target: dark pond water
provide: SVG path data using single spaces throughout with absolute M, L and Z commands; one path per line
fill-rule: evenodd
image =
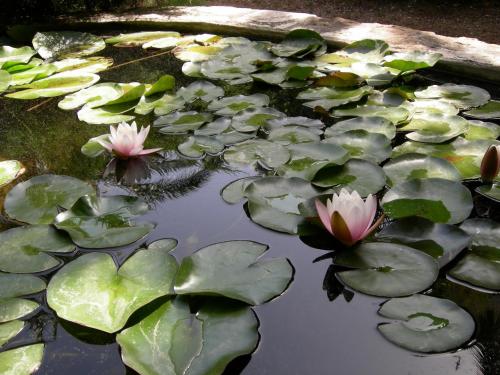
M 255 240 L 270 245 L 269 257 L 288 257 L 295 268 L 294 281 L 285 294 L 271 302 L 255 309 L 260 321 L 261 342 L 253 355 L 235 360 L 224 375 L 354 375 L 377 374 L 395 375 L 500 374 L 500 295 L 482 293 L 447 280 L 444 274 L 428 293 L 455 301 L 473 315 L 477 324 L 475 339 L 467 348 L 451 353 L 423 356 L 401 349 L 385 340 L 375 328 L 384 319 L 377 315 L 377 309 L 384 300 L 342 290 L 332 273 L 330 259 L 314 261 L 327 252 L 310 247 L 297 237 L 279 234 L 260 227 L 250 221 L 240 204 L 228 205 L 219 196 L 221 188 L 235 179 L 256 172 L 229 170 L 218 157 L 197 161 L 177 159 L 174 152 L 166 152 L 166 160 L 150 160 L 150 176 L 141 184 L 128 186 L 116 182 L 114 174 L 102 178 L 108 159 L 104 157 L 93 159 L 80 154 L 80 148 L 89 138 L 106 132 L 107 128 L 78 122 L 75 111 L 65 112 L 57 108 L 57 100 L 19 101 L 1 98 L 0 103 L 0 157 L 20 159 L 28 169 L 23 179 L 46 173 L 63 174 L 94 182 L 102 194 L 135 193 L 145 198 L 154 208 L 145 218 L 158 224 L 146 242 L 170 236 L 180 241 L 174 254 L 179 259 L 206 245 L 221 241 L 240 239 Z M 113 375 L 136 374 L 121 363 L 119 348 L 113 336 L 62 321 L 46 306 L 29 320 L 31 328 L 8 344 L 8 348 L 42 340 L 46 343 L 45 356 L 38 375 Z M 132 81 L 153 82 L 162 74 L 169 73 L 178 77 L 177 86 L 187 85 L 192 79 L 181 75 L 179 62 L 168 53 L 153 58 L 115 68 L 101 74 L 101 81 L 127 82 Z M 260 91 L 270 95 L 274 107 L 291 115 L 315 115 L 293 99 L 296 93 L 254 86 L 237 89 L 238 93 Z M 137 48 L 108 48 L 103 53 L 114 58 L 117 65 L 143 57 L 149 53 Z M 172 151 L 184 138 L 152 134 L 148 142 Z M 142 243 L 108 251 L 119 264 Z M 498 88 L 478 83 L 497 96 Z M 153 119 L 143 116 L 137 119 L 140 124 L 147 124 Z M 0 190 L 0 205 L 5 194 L 12 186 Z M 2 217 L 0 229 L 9 228 L 9 223 Z M 225 87 L 227 94 L 236 94 L 235 88 Z M 34 296 L 38 301 L 44 297 Z

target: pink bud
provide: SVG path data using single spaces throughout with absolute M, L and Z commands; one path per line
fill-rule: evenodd
M 498 150 L 496 146 L 492 145 L 488 149 L 485 153 L 482 160 L 480 168 L 481 180 L 486 183 L 491 183 L 495 178 L 498 174 L 500 169 L 500 150 Z

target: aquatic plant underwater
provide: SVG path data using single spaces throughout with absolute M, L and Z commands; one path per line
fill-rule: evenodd
M 185 36 L 173 31 L 129 33 L 107 38 L 80 32 L 37 32 L 32 47 L 0 47 L 0 90 L 5 100 L 48 100 L 64 96 L 57 104 L 62 111 L 75 111 L 83 126 L 110 125 L 110 132 L 91 138 L 81 147 L 82 157 L 109 159 L 107 170 L 135 185 L 168 155 L 158 147 L 144 149 L 151 127 L 136 127 L 145 116 L 154 116 L 152 131 L 166 137 L 185 136 L 177 148 L 180 163 L 214 157 L 229 168 L 251 170 L 254 175 L 235 180 L 221 190 L 221 198 L 230 205 L 244 202 L 244 210 L 253 222 L 268 229 L 309 239 L 320 239 L 335 267 L 335 276 L 347 289 L 389 299 L 380 306 L 379 314 L 388 320 L 376 327 L 388 341 L 415 352 L 432 353 L 456 350 L 474 339 L 475 323 L 470 313 L 453 301 L 425 294 L 443 271 L 453 280 L 486 293 L 500 292 L 500 222 L 474 208 L 478 198 L 494 211 L 500 202 L 499 167 L 500 104 L 483 88 L 453 83 L 421 87 L 415 71 L 435 66 L 441 56 L 425 52 L 394 52 L 381 40 L 361 40 L 334 52 L 328 52 L 325 40 L 312 30 L 292 30 L 280 43 L 206 34 Z M 167 238 L 141 245 L 119 265 L 111 255 L 96 250 L 128 245 L 144 240 L 156 226 L 140 218 L 153 207 L 137 195 L 104 195 L 92 184 L 72 176 L 44 174 L 14 184 L 26 169 L 18 160 L 0 161 L 0 187 L 9 185 L 2 208 L 11 227 L 0 233 L 0 344 L 8 349 L 0 351 L 0 374 L 31 374 L 43 363 L 44 342 L 8 348 L 40 304 L 25 296 L 45 292 L 48 306 L 64 320 L 115 335 L 125 364 L 141 374 L 222 374 L 232 359 L 252 353 L 259 343 L 259 324 L 253 306 L 270 303 L 292 284 L 294 269 L 289 259 L 264 257 L 268 245 L 248 240 L 223 241 L 202 248 L 178 262 L 171 253 L 177 246 L 177 239 Z M 166 73 L 153 82 L 100 82 L 99 74 L 113 67 L 112 58 L 91 56 L 109 46 L 165 50 L 183 62 L 182 73 L 198 80 L 176 90 L 176 78 Z M 316 118 L 291 116 L 271 107 L 268 94 L 231 95 L 232 86 L 274 85 L 295 93 Z M 132 316 L 150 307 L 151 311 L 136 322 Z

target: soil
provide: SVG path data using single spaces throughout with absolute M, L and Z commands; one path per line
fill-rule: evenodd
M 462 36 L 476 38 L 486 42 L 500 44 L 499 22 L 500 18 L 500 5 L 498 0 L 461 0 L 457 1 L 435 0 L 298 0 L 205 0 L 202 5 L 222 5 L 310 13 L 327 18 L 340 17 L 362 22 L 378 23 L 399 25 L 421 30 L 432 31 L 438 34 L 456 37 Z

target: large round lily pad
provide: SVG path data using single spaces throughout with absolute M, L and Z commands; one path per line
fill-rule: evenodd
M 320 107 L 326 110 L 346 104 L 351 102 L 355 102 L 361 100 L 365 96 L 372 92 L 373 88 L 369 86 L 362 86 L 362 87 L 355 89 L 334 88 L 324 87 L 308 89 L 300 93 L 297 97 L 297 99 L 306 100 L 310 100 L 304 103 L 305 106 L 312 108 Z
M 50 226 L 42 225 L 35 225 L 33 226 L 19 227 L 0 232 L 0 270 L 5 272 L 22 273 L 42 272 L 53 268 L 59 265 L 61 261 L 47 253 L 66 253 L 71 252 L 76 248 L 67 236 Z
M 447 115 L 431 113 L 429 114 L 414 116 L 410 121 L 410 122 L 399 129 L 401 131 L 414 131 L 406 134 L 407 138 L 418 142 L 435 143 L 442 143 L 450 140 L 464 133 L 468 127 L 468 121 L 459 116 L 453 115 Z
M 4 208 L 7 214 L 13 219 L 32 224 L 51 224 L 58 212 L 59 207 L 70 208 L 76 201 L 80 197 L 87 194 L 91 194 L 95 191 L 90 185 L 78 179 L 69 176 L 49 175 L 43 175 L 34 177 L 27 181 L 17 184 L 7 195 L 5 199 Z
M 240 202 L 245 196 L 244 192 L 247 186 L 254 181 L 260 178 L 259 176 L 252 176 L 250 177 L 246 177 L 233 181 L 224 187 L 221 191 L 221 197 L 226 203 L 233 204 Z
M 417 51 L 411 52 L 404 52 L 394 53 L 384 57 L 384 65 L 397 69 L 404 72 L 409 71 L 425 68 L 431 67 L 435 65 L 442 55 L 438 53 L 429 53 Z
M 410 247 L 398 244 L 388 243 L 364 243 L 353 249 L 348 249 L 338 254 L 333 260 L 336 265 L 353 268 L 355 270 L 342 271 L 337 274 L 341 281 L 350 287 L 363 293 L 384 297 L 396 297 L 410 295 L 424 290 L 430 287 L 438 276 L 438 264 L 431 256 Z
M 232 146 L 225 151 L 224 158 L 228 163 L 235 165 L 254 165 L 257 163 L 268 168 L 276 168 L 286 163 L 290 157 L 289 151 L 284 147 L 276 143 L 260 139 L 256 139 L 254 140 L 249 140 Z
M 187 102 L 191 102 L 195 100 L 199 99 L 205 102 L 210 102 L 224 95 L 224 91 L 221 87 L 217 86 L 210 82 L 200 80 L 192 83 L 186 87 L 181 87 L 177 92 L 177 96 L 181 97 Z
M 7 160 L 5 161 L 0 161 L 0 187 L 8 184 L 15 179 L 24 172 L 24 167 L 19 161 L 15 160 Z
M 36 344 L 17 348 L 0 353 L 0 374 L 5 375 L 30 375 L 36 372 L 39 368 L 42 362 L 44 350 L 44 344 Z
M 92 195 L 82 196 L 68 211 L 60 213 L 55 219 L 55 226 L 59 229 L 66 231 L 78 246 L 88 248 L 106 248 L 127 245 L 140 239 L 147 235 L 155 226 L 150 223 L 137 223 L 132 220 L 136 216 L 144 214 L 148 209 L 148 205 L 137 197 L 123 196 L 97 197 Z
M 408 297 L 391 299 L 380 307 L 379 314 L 395 321 L 391 323 L 383 323 L 378 326 L 379 330 L 386 339 L 400 346 L 413 351 L 426 353 L 435 352 L 444 352 L 456 348 L 465 343 L 472 337 L 475 327 L 474 321 L 470 314 L 461 308 L 452 301 L 424 295 L 416 295 Z
M 315 128 L 308 128 L 300 126 L 283 126 L 283 127 L 272 129 L 269 133 L 267 139 L 270 141 L 285 145 L 310 142 L 314 142 L 316 143 L 320 141 L 320 136 L 323 132 L 319 129 Z
M 415 91 L 415 96 L 418 98 L 433 99 L 439 99 L 450 103 L 461 109 L 467 109 L 473 107 L 477 107 L 487 103 L 490 98 L 490 94 L 485 90 L 476 86 L 466 85 L 460 85 L 449 83 L 446 84 L 430 86 L 422 90 Z
M 346 109 L 341 109 L 333 110 L 331 114 L 335 117 L 352 116 L 360 116 L 381 117 L 386 119 L 396 125 L 401 123 L 407 120 L 411 113 L 406 109 L 402 107 L 388 107 L 369 105 L 362 105 L 354 108 Z
M 174 290 L 176 294 L 189 294 L 222 296 L 245 302 L 251 305 L 259 305 L 283 293 L 288 286 L 293 276 L 293 269 L 288 260 L 283 258 L 266 260 L 258 260 L 267 250 L 269 246 L 250 241 L 229 241 L 211 245 L 199 250 L 192 255 L 183 259 L 176 277 Z
M 500 101 L 496 100 L 492 100 L 477 108 L 472 109 L 464 113 L 465 115 L 476 118 L 481 119 L 500 119 Z
M 353 130 L 364 130 L 371 133 L 378 133 L 384 135 L 389 139 L 394 139 L 396 132 L 396 127 L 388 120 L 382 117 L 356 117 L 351 119 L 340 121 L 325 130 L 325 137 L 328 138 L 334 137 L 345 132 Z
M 183 143 L 179 144 L 178 149 L 179 153 L 187 157 L 196 158 L 202 157 L 206 154 L 211 155 L 215 155 L 221 152 L 224 148 L 224 144 L 213 137 L 200 135 L 194 135 L 196 136 L 191 136 Z
M 47 289 L 47 299 L 49 306 L 55 310 L 59 317 L 90 327 L 111 333 L 120 330 L 134 311 L 159 297 L 173 293 L 173 281 L 178 267 L 175 258 L 168 253 L 178 244 L 175 240 L 161 240 L 150 245 L 148 249 L 140 249 L 135 253 L 118 269 L 110 255 L 96 252 L 83 255 L 63 267 L 51 280 Z
M 461 222 L 469 216 L 473 206 L 471 192 L 459 182 L 447 180 L 439 178 L 431 178 L 429 179 L 415 179 L 406 181 L 395 186 L 386 193 L 381 203 L 384 210 L 391 218 L 399 218 L 411 216 L 416 216 L 423 217 L 435 222 L 454 224 Z
M 486 122 L 478 120 L 468 120 L 468 129 L 464 134 L 464 138 L 468 140 L 488 140 L 486 139 L 496 140 L 500 135 L 500 125 L 496 124 L 492 122 Z
M 117 335 L 117 341 L 122 350 L 122 356 L 124 363 L 142 375 L 195 375 L 222 374 L 225 368 L 230 361 L 241 355 L 249 354 L 254 351 L 259 340 L 258 330 L 258 322 L 254 313 L 250 308 L 231 304 L 228 300 L 204 305 L 195 315 L 190 312 L 190 307 L 183 299 L 177 298 L 164 304 L 151 314 L 140 322 Z
M 213 111 L 218 115 L 228 116 L 237 114 L 242 111 L 250 108 L 263 107 L 269 105 L 270 100 L 268 96 L 264 94 L 257 93 L 249 96 L 241 95 L 226 97 L 216 100 L 212 101 L 208 106 L 208 110 Z

